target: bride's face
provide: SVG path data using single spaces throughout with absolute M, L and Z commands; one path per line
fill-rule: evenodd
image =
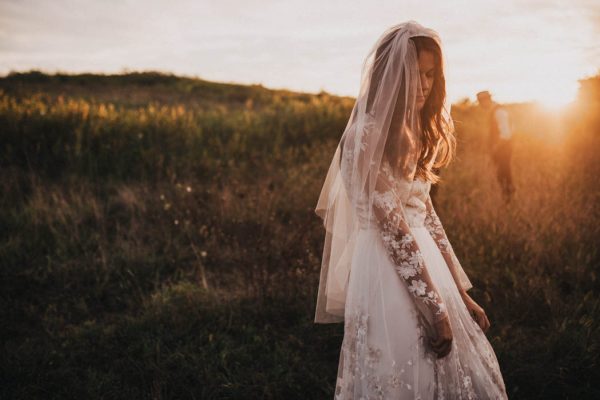
M 433 86 L 435 71 L 435 58 L 433 52 L 425 50 L 421 50 L 418 56 L 419 71 L 421 86 L 421 92 L 417 92 L 417 108 L 421 110 L 430 94 Z

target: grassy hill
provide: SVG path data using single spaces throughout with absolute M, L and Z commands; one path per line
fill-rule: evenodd
M 49 75 L 35 71 L 0 77 L 0 236 L 1 398 L 274 398 L 332 398 L 343 325 L 314 325 L 313 319 L 324 232 L 313 210 L 333 153 L 355 100 L 324 93 L 312 94 L 220 83 L 153 72 L 112 75 Z M 598 144 L 599 77 L 582 81 L 580 102 L 563 114 L 549 114 L 531 104 L 510 105 L 516 125 L 514 163 L 517 195 L 510 207 L 504 207 L 485 148 L 484 115 L 468 101 L 452 106 L 458 140 L 457 160 L 444 171 L 436 195 L 437 208 L 455 250 L 474 285 L 472 296 L 484 307 L 492 323 L 488 336 L 498 356 L 511 398 L 530 399 L 598 398 L 600 338 L 599 229 Z

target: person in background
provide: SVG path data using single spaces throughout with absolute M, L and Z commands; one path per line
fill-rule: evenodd
M 497 175 L 497 179 L 500 185 L 505 202 L 509 203 L 515 192 L 513 181 L 511 167 L 512 145 L 512 131 L 508 112 L 503 106 L 493 101 L 489 91 L 482 91 L 476 94 L 479 105 L 488 113 L 489 137 L 488 145 L 491 157 L 495 165 Z

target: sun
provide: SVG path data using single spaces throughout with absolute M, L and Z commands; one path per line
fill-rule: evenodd
M 566 106 L 574 101 L 577 93 L 577 85 L 573 85 L 568 87 L 557 87 L 549 88 L 535 99 L 542 107 L 549 111 L 562 111 Z

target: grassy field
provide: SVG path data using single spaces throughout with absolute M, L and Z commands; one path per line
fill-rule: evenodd
M 0 78 L 0 312 L 2 323 L 0 398 L 205 399 L 332 399 L 343 325 L 314 325 L 313 320 L 324 231 L 313 210 L 330 161 L 353 104 L 353 98 L 269 90 L 263 87 L 222 84 L 152 72 L 117 75 L 48 75 L 34 71 Z M 517 188 L 516 200 L 508 207 L 503 204 L 485 148 L 485 121 L 479 110 L 467 101 L 452 106 L 458 137 L 458 159 L 444 171 L 434 202 L 458 256 L 474 285 L 472 296 L 485 308 L 492 323 L 488 336 L 498 357 L 511 399 L 600 399 L 600 258 L 598 252 L 599 222 L 600 80 L 599 76 L 581 82 L 580 103 L 561 114 L 552 114 L 529 104 L 510 105 L 516 128 L 513 164 Z

